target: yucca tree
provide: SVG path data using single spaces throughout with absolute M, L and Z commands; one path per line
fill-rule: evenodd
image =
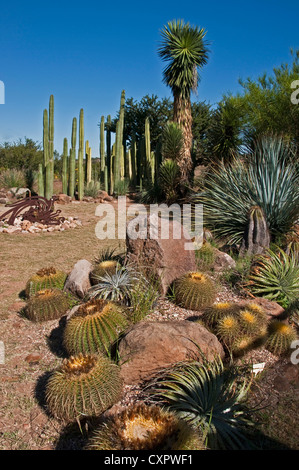
M 161 31 L 162 40 L 158 52 L 159 55 L 167 64 L 163 72 L 163 80 L 166 85 L 170 87 L 173 94 L 174 102 L 174 109 L 173 120 L 181 126 L 184 136 L 184 150 L 180 162 L 179 162 L 183 179 L 188 180 L 192 166 L 191 154 L 192 136 L 191 92 L 197 90 L 199 78 L 198 69 L 203 67 L 207 63 L 208 55 L 207 42 L 205 41 L 206 31 L 202 28 L 196 26 L 192 26 L 182 20 L 174 20 L 167 23 Z

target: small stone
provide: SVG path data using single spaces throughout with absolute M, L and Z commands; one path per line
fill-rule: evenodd
M 42 358 L 41 355 L 40 355 L 36 353 L 32 353 L 27 356 L 26 355 L 25 361 L 30 364 L 35 364 L 39 363 Z

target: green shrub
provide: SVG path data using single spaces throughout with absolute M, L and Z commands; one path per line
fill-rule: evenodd
M 5 189 L 27 187 L 26 182 L 26 175 L 24 171 L 15 169 L 9 169 L 2 171 L 0 174 L 0 188 L 4 188 Z

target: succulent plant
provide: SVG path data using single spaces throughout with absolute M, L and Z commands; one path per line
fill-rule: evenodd
M 64 292 L 59 289 L 53 288 L 55 289 L 46 289 L 40 290 L 34 295 L 29 298 L 27 303 L 25 307 L 25 313 L 26 317 L 32 321 L 37 322 L 42 322 L 57 319 L 61 317 L 66 314 L 70 307 L 71 303 L 69 296 Z
M 265 326 L 265 322 L 264 324 L 263 319 L 257 312 L 244 308 L 239 311 L 238 316 L 239 322 L 241 329 L 242 332 L 251 336 L 255 336 L 258 335 L 263 326 Z
M 116 416 L 111 418 L 95 429 L 86 447 L 86 450 L 149 450 L 153 451 L 157 450 L 161 451 L 186 450 L 204 450 L 204 445 L 202 436 L 174 414 L 155 405 L 148 406 L 137 403 Z
M 119 400 L 122 394 L 122 383 L 118 366 L 105 357 L 100 354 L 94 355 L 84 355 L 80 354 L 63 361 L 62 365 L 52 372 L 46 386 L 45 397 L 48 410 L 56 418 L 68 421 L 88 416 L 98 416 L 109 408 Z
M 223 343 L 228 347 L 230 347 L 235 338 L 239 335 L 241 330 L 240 327 L 240 323 L 236 315 L 232 314 L 226 314 L 219 319 L 217 323 L 216 330 L 216 334 Z
M 205 242 L 200 249 L 196 251 L 196 261 L 198 266 L 200 270 L 207 271 L 208 271 L 212 268 L 216 258 L 215 251 L 213 247 L 209 242 Z
M 75 313 L 70 317 L 66 324 L 63 340 L 65 348 L 69 354 L 87 353 L 108 352 L 111 346 L 128 325 L 124 307 L 121 306 L 112 301 L 108 301 L 103 299 L 93 299 L 79 306 Z
M 251 382 L 249 375 L 240 367 L 233 366 L 225 367 L 220 357 L 215 357 L 214 361 L 208 361 L 204 356 L 198 361 L 176 364 L 171 368 L 162 372 L 161 376 L 149 388 L 149 393 L 153 401 L 166 406 L 169 410 L 174 412 L 194 428 L 200 429 L 206 438 L 208 448 L 212 450 L 221 449 L 228 450 L 250 448 L 250 441 L 248 437 L 248 432 L 252 427 L 253 423 L 249 416 L 245 402 Z
M 110 276 L 111 275 L 115 274 L 117 270 L 120 266 L 118 261 L 114 260 L 106 260 L 96 264 L 93 268 L 90 274 L 90 280 L 92 285 L 96 285 L 97 284 L 101 281 L 101 277 L 103 277 L 107 272 Z
M 240 335 L 234 338 L 230 346 L 230 350 L 231 354 L 235 357 L 240 357 L 244 355 L 256 346 L 256 338 L 253 338 L 252 335 L 240 334 Z
M 203 314 L 200 318 L 200 321 L 204 323 L 206 327 L 213 329 L 221 318 L 227 315 L 233 315 L 237 313 L 238 309 L 238 305 L 232 302 L 216 302 L 210 307 L 206 308 Z
M 63 289 L 67 277 L 66 273 L 53 267 L 48 267 L 38 270 L 34 275 L 30 277 L 26 284 L 25 291 L 26 297 L 28 298 L 32 295 L 36 294 L 40 290 L 54 288 Z
M 216 289 L 213 280 L 208 275 L 201 272 L 189 272 L 177 279 L 174 283 L 174 290 L 175 302 L 184 308 L 195 310 L 199 310 L 212 305 L 215 299 L 216 293 Z
M 290 349 L 291 343 L 297 339 L 297 334 L 295 329 L 291 325 L 284 322 L 280 320 L 272 320 L 269 325 L 267 339 L 265 345 L 266 348 L 275 355 L 279 355 L 278 356 L 286 354 Z
M 87 295 L 89 299 L 95 298 L 104 299 L 119 302 L 128 305 L 129 303 L 130 291 L 138 280 L 138 275 L 131 267 L 127 266 L 117 266 L 113 273 L 106 272 L 101 276 L 96 276 L 97 280 L 97 283 L 89 289 Z

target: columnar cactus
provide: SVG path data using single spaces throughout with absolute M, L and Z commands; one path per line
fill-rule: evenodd
M 84 113 L 83 109 L 80 110 L 79 123 L 79 140 L 78 161 L 78 199 L 82 201 L 84 194 Z
M 76 183 L 75 171 L 76 167 L 76 148 L 77 126 L 77 121 L 76 117 L 74 117 L 72 123 L 71 148 L 70 151 L 69 176 L 69 186 L 68 195 L 74 198 Z
M 64 138 L 63 145 L 62 167 L 62 190 L 64 194 L 67 194 L 68 188 L 68 143 L 67 138 Z

